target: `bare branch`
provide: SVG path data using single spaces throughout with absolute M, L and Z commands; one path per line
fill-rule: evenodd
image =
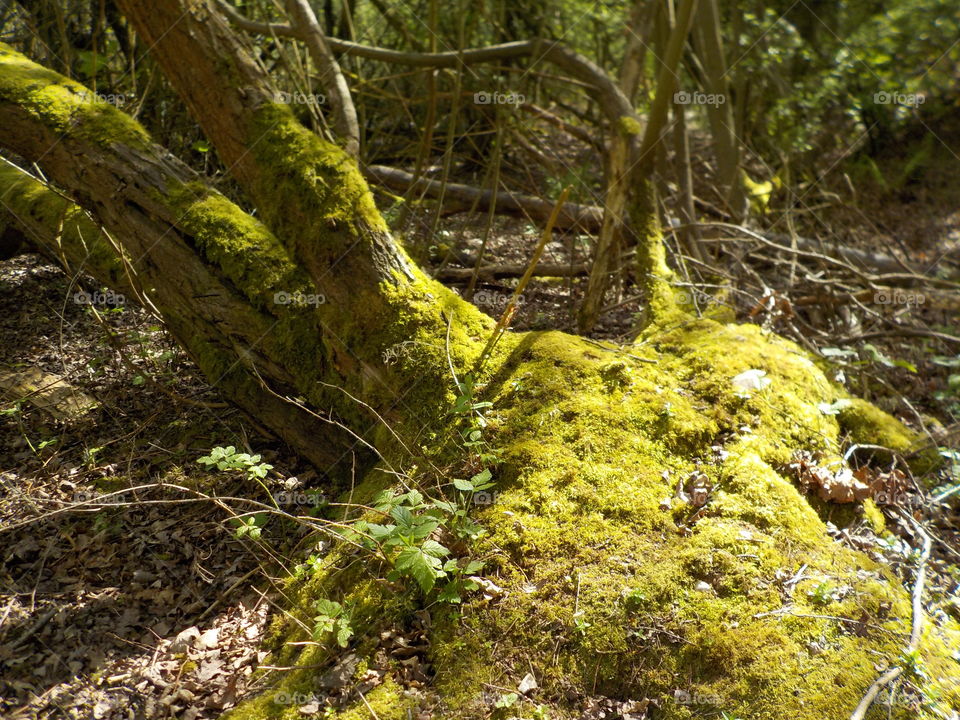
M 372 165 L 361 168 L 368 179 L 382 186 L 398 192 L 403 192 L 412 189 L 434 199 L 442 197 L 445 208 L 472 207 L 475 203 L 478 209 L 488 210 L 493 203 L 495 212 L 504 214 L 525 216 L 532 220 L 544 221 L 550 216 L 553 206 L 551 202 L 535 197 L 501 190 L 495 193 L 491 190 L 486 190 L 459 183 L 444 183 L 426 178 L 417 178 L 411 173 L 395 168 L 378 165 Z M 595 231 L 599 227 L 603 212 L 602 208 L 574 203 L 565 203 L 555 225 L 559 228 L 579 228 L 587 232 Z
M 359 152 L 359 126 L 356 111 L 349 88 L 338 63 L 331 50 L 327 39 L 312 9 L 305 0 L 286 0 L 287 11 L 291 18 L 294 31 L 304 41 L 320 75 L 320 80 L 331 102 L 337 134 L 345 141 L 345 150 L 355 158 Z

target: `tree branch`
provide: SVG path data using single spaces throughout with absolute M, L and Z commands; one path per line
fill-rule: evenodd
M 357 157 L 359 152 L 360 133 L 356 111 L 349 88 L 338 63 L 332 53 L 327 40 L 312 9 L 305 0 L 286 0 L 286 7 L 296 33 L 303 39 L 320 74 L 320 80 L 331 102 L 337 134 L 345 141 L 345 149 L 352 156 Z
M 447 183 L 422 177 L 417 178 L 411 173 L 395 168 L 378 165 L 370 165 L 363 168 L 364 173 L 368 178 L 382 186 L 397 192 L 404 192 L 411 189 L 432 198 L 441 198 L 445 206 L 452 204 L 470 207 L 476 204 L 479 210 L 488 210 L 494 202 L 494 212 L 524 217 L 537 221 L 544 221 L 549 217 L 553 207 L 552 203 L 536 197 L 500 190 L 496 194 L 491 190 L 482 189 L 459 183 Z M 593 232 L 599 227 L 603 212 L 602 208 L 574 203 L 565 203 L 556 224 L 557 228 L 579 228 L 586 232 Z

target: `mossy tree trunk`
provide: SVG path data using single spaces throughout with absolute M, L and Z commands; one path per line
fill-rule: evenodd
M 380 631 L 400 627 L 425 603 L 431 603 L 430 654 L 435 676 L 421 696 L 407 695 L 391 680 L 356 698 L 341 716 L 397 719 L 431 706 L 435 717 L 488 718 L 497 695 L 532 670 L 541 686 L 535 697 L 554 718 L 574 718 L 595 700 L 634 701 L 652 717 L 837 718 L 848 716 L 883 664 L 897 664 L 912 617 L 907 591 L 887 569 L 833 540 L 806 498 L 779 471 L 801 448 L 839 456 L 843 426 L 902 451 L 913 441 L 910 433 L 878 410 L 826 416 L 817 407 L 844 396 L 799 348 L 756 328 L 695 319 L 674 308 L 665 279 L 656 284 L 665 308 L 630 352 L 555 332 L 505 335 L 483 367 L 477 397 L 492 402 L 485 441 L 498 450 L 496 502 L 476 513 L 486 532 L 473 549 L 501 590 L 492 601 L 470 597 L 461 608 L 443 606 L 382 581 L 376 569 L 351 560 L 349 545 L 336 549 L 310 577 L 293 582 L 277 629 L 277 664 L 299 667 L 276 678 L 287 692 L 311 692 L 340 649 L 303 642 L 319 596 L 351 604 L 357 636 L 352 647 L 368 667 L 377 661 Z M 493 322 L 419 271 L 390 236 L 351 158 L 296 124 L 288 109 L 272 104 L 272 88 L 208 3 L 162 0 L 147 6 L 126 0 L 123 7 L 241 186 L 260 221 L 209 189 L 119 111 L 91 100 L 82 88 L 0 46 L 0 144 L 33 163 L 88 213 L 13 168 L 0 172 L 0 191 L 8 218 L 71 264 L 143 298 L 159 312 L 204 373 L 247 411 L 326 469 L 337 450 L 326 446 L 332 422 L 393 465 L 432 467 L 429 482 L 443 483 L 469 472 L 448 412 L 455 396 L 452 377 L 474 369 Z M 960 707 L 957 664 L 949 657 L 960 636 L 955 622 L 940 619 L 924 636 L 925 689 L 942 695 L 944 706 Z M 267 692 L 237 709 L 237 717 L 297 716 L 297 708 L 276 704 Z M 365 502 L 396 477 L 375 466 L 354 491 L 353 501 Z M 748 368 L 766 370 L 770 387 L 746 395 L 730 381 Z M 821 604 L 810 592 L 825 581 L 845 591 Z M 676 490 L 698 482 L 706 501 L 695 507 Z M 275 300 L 297 292 L 326 300 L 300 307 Z M 651 217 L 652 183 L 639 196 L 638 219 Z M 647 271 L 658 278 L 666 271 L 661 243 Z M 789 584 L 800 567 L 805 579 Z M 915 716 L 897 706 L 894 716 Z

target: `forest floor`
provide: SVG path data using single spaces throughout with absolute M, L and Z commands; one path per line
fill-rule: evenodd
M 31 254 L 0 263 L 0 383 L 11 390 L 0 404 L 0 698 L 0 716 L 12 718 L 212 718 L 263 682 L 252 671 L 265 657 L 259 646 L 283 578 L 314 551 L 295 530 L 263 528 L 262 544 L 237 533 L 230 514 L 243 509 L 229 498 L 251 494 L 250 483 L 233 473 L 211 473 L 196 461 L 214 447 L 232 445 L 262 456 L 273 468 L 262 492 L 297 492 L 322 485 L 322 479 L 265 432 L 225 404 L 153 318 Z M 829 357 L 850 387 L 943 445 L 958 446 L 960 345 L 936 336 L 960 334 L 956 307 L 933 301 L 942 291 L 915 283 L 900 288 L 915 301 L 884 302 L 859 274 L 743 240 L 735 245 L 716 236 L 713 279 L 690 272 L 690 286 L 727 285 L 726 302 L 739 320 L 756 322 Z M 928 273 L 935 264 L 956 280 L 960 263 L 960 196 L 937 167 L 931 167 L 922 185 L 908 180 L 898 189 L 842 199 L 835 190 L 810 190 L 808 203 L 827 203 L 816 215 L 832 229 L 832 241 L 891 254 Z M 956 595 L 960 580 L 960 495 L 951 503 L 911 509 L 937 538 L 926 599 L 938 612 L 960 613 Z M 514 329 L 572 328 L 583 278 L 536 279 L 524 293 Z M 519 220 L 495 219 L 486 250 L 494 262 L 527 262 L 540 232 Z M 458 216 L 441 219 L 438 236 L 418 254 L 442 260 L 451 248 L 475 257 L 481 240 L 477 220 Z M 594 335 L 625 343 L 640 303 L 626 292 L 603 317 Z M 544 262 L 573 263 L 585 261 L 584 239 L 571 234 L 549 244 Z M 473 300 L 496 316 L 513 290 L 513 282 L 479 284 Z M 869 551 L 873 540 L 864 517 L 847 514 L 835 537 Z M 901 535 L 904 567 L 911 542 L 907 529 L 890 524 Z M 822 238 L 822 229 L 805 217 L 799 225 Z M 797 298 L 828 296 L 837 301 L 801 304 Z M 77 292 L 89 292 L 96 304 L 77 303 Z

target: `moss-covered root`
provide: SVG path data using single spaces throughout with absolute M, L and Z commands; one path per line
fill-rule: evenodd
M 817 408 L 839 394 L 801 349 L 750 326 L 726 326 L 704 320 L 631 351 L 657 363 L 639 363 L 629 356 L 556 332 L 519 337 L 510 357 L 488 387 L 491 425 L 506 462 L 499 468 L 497 501 L 478 515 L 490 532 L 477 550 L 487 562 L 486 574 L 505 591 L 494 599 L 472 598 L 460 609 L 432 606 L 431 657 L 436 676 L 427 693 L 409 693 L 388 682 L 367 698 L 381 718 L 403 717 L 408 707 L 432 708 L 436 718 L 530 717 L 578 718 L 591 700 L 649 702 L 650 718 L 732 717 L 756 720 L 847 718 L 882 668 L 900 663 L 911 621 L 910 595 L 888 568 L 830 538 L 819 515 L 778 469 L 799 448 L 838 454 L 841 432 L 836 419 Z M 407 627 L 417 602 L 358 570 L 361 565 L 332 559 L 306 583 L 293 583 L 293 614 L 308 621 L 311 599 L 330 596 L 356 605 L 358 677 L 377 661 L 378 636 L 385 627 Z M 929 617 L 912 683 L 924 696 L 902 691 L 890 717 L 934 717 L 932 706 L 960 709 L 960 664 L 950 655 L 960 644 L 960 629 L 953 620 Z M 328 667 L 335 652 L 286 644 L 276 657 L 279 663 Z M 297 716 L 295 710 L 277 705 L 269 693 L 239 709 L 235 717 Z M 285 674 L 279 689 L 314 693 L 323 670 L 305 669 Z M 493 706 L 531 671 L 540 687 L 505 713 Z M 733 386 L 731 379 L 748 369 L 764 370 L 770 385 L 748 393 Z M 275 636 L 288 643 L 306 638 L 293 622 L 279 621 Z M 364 702 L 356 695 L 340 717 L 368 717 Z M 696 508 L 691 484 L 703 488 L 705 505 Z M 880 705 L 870 717 L 887 717 L 888 707 Z M 357 493 L 362 497 L 376 482 L 371 478 Z

